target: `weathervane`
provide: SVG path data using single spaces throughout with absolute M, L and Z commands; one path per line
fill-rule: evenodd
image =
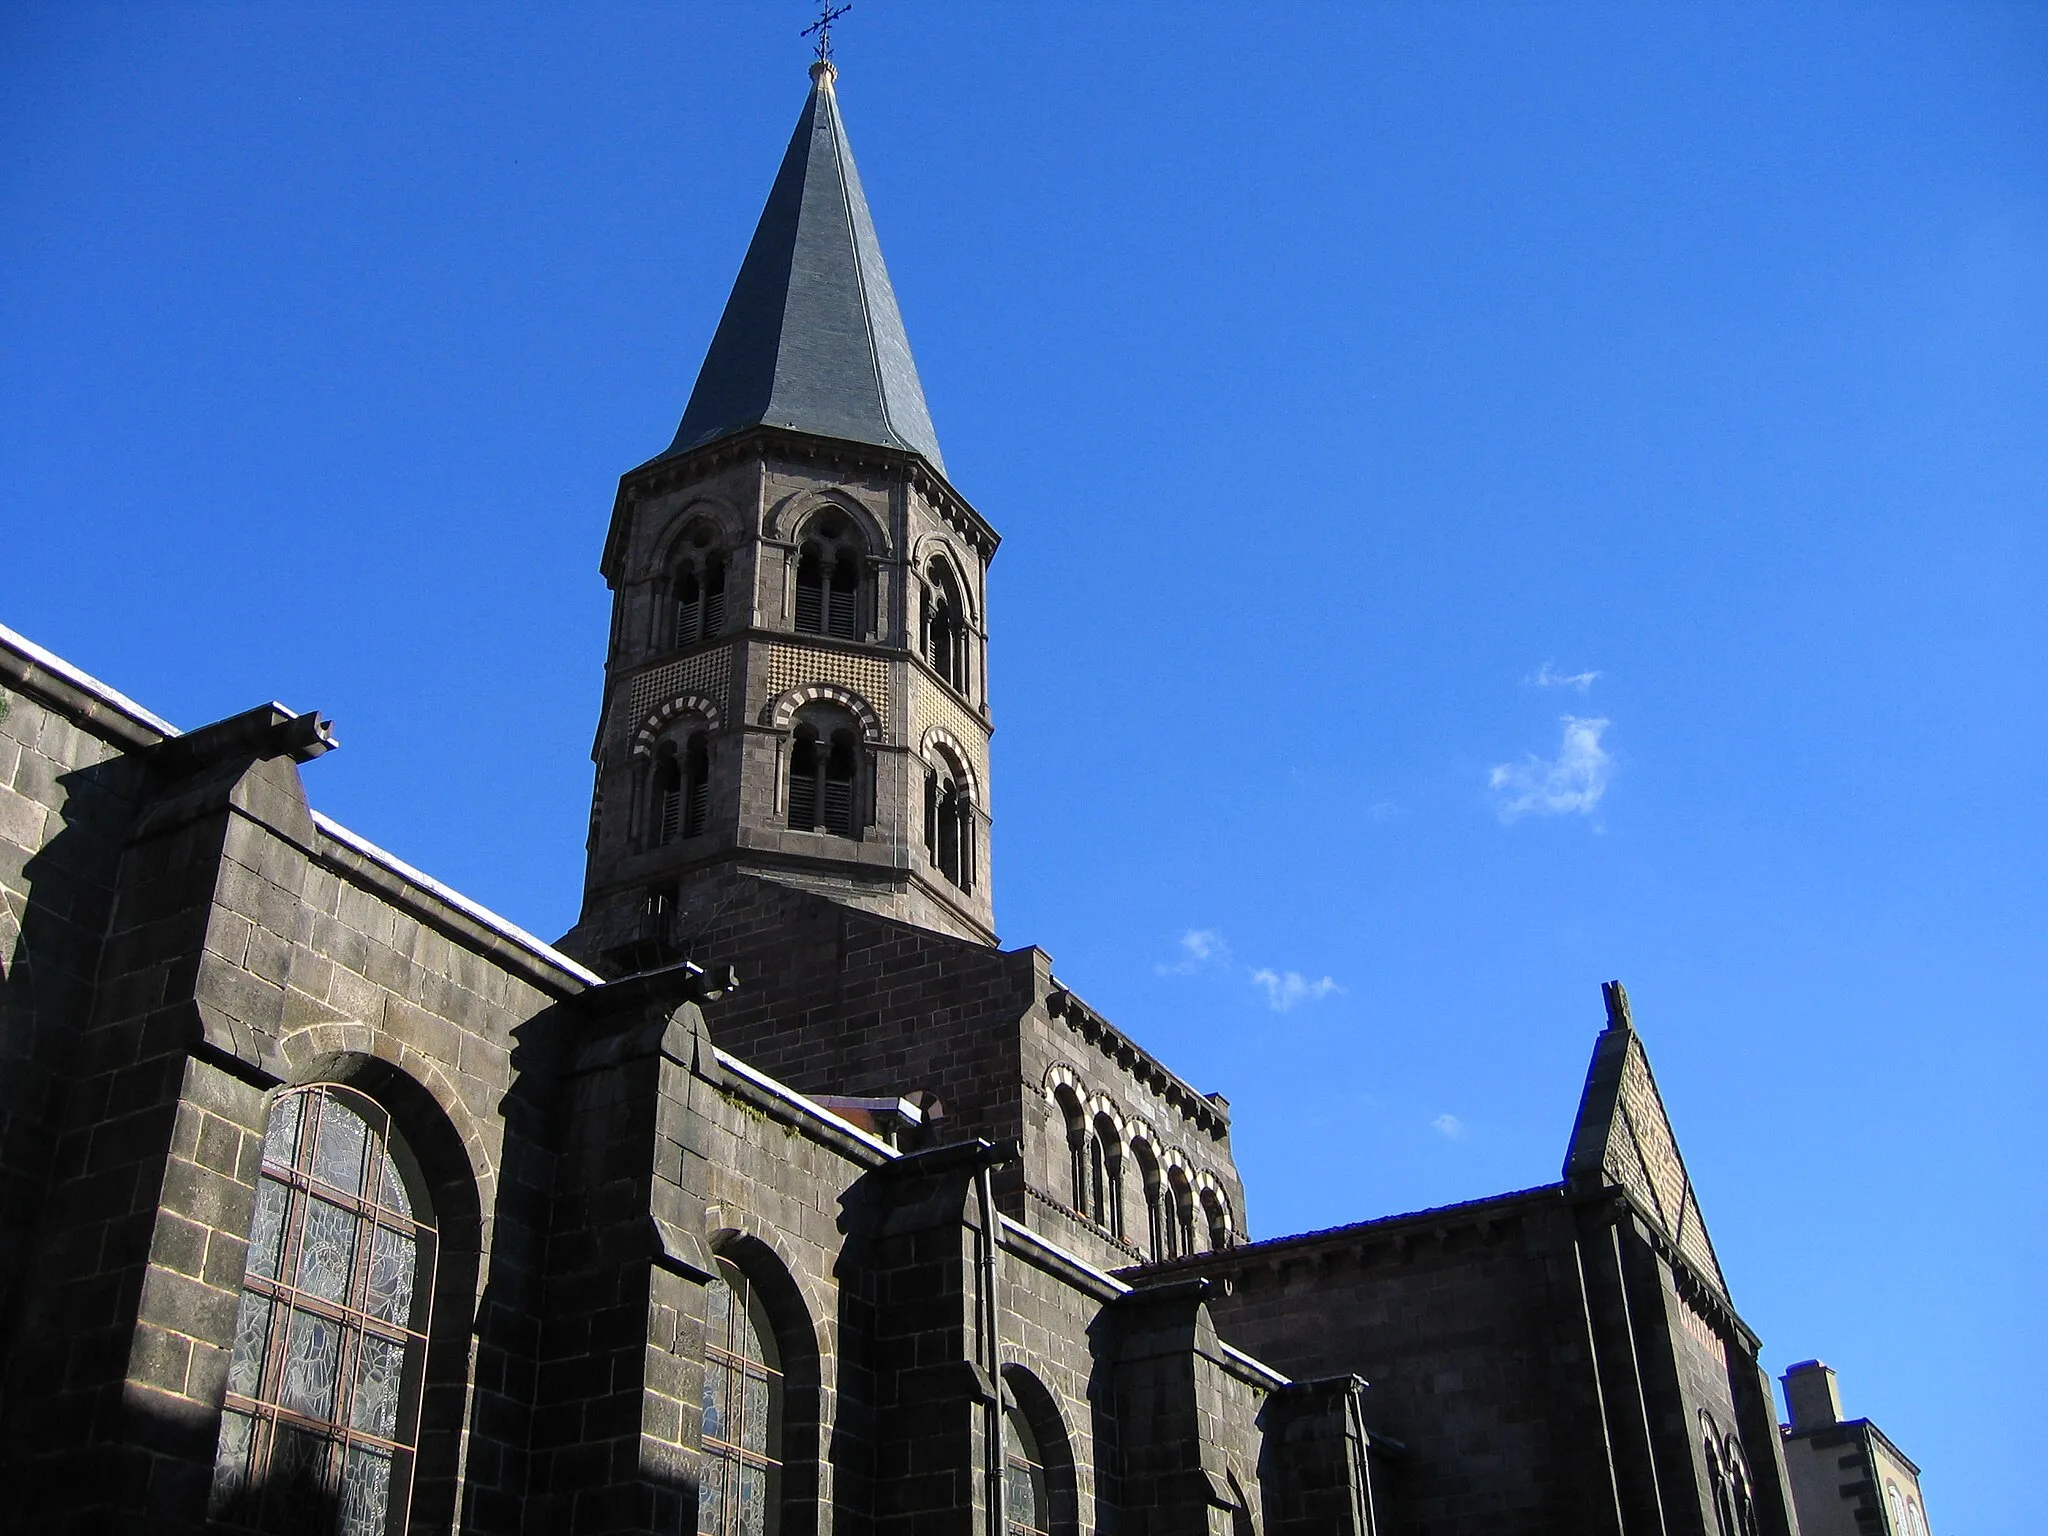
M 833 22 L 847 13 L 852 7 L 851 1 L 835 7 L 827 0 L 820 0 L 820 12 L 819 19 L 799 35 L 806 37 L 816 34 L 817 40 L 815 47 L 816 62 L 830 64 L 832 57 L 831 27 Z

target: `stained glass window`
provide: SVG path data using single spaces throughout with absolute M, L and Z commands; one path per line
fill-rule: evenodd
M 404 1530 L 416 1436 L 426 1308 L 432 1280 L 436 1237 L 401 1142 L 382 1108 L 350 1089 L 321 1084 L 282 1096 L 270 1114 L 216 1460 L 210 1513 L 231 1530 L 373 1536 Z
M 1050 1502 L 1045 1462 L 1036 1437 L 1026 1417 L 1006 1395 L 1004 1410 L 1005 1425 L 1004 1514 L 1010 1536 L 1046 1536 L 1050 1529 Z
M 774 1536 L 779 1523 L 783 1383 L 779 1356 L 767 1317 L 743 1272 L 721 1258 L 718 1277 L 708 1284 L 702 1438 L 704 1452 L 698 1528 L 701 1536 Z

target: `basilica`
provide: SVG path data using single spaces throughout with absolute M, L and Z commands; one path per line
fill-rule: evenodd
M 1589 1021 L 1590 1067 L 1574 1118 L 1559 1104 L 1560 1176 L 1553 1183 L 1291 1237 L 1251 1237 L 1227 1102 L 1180 1077 L 1055 976 L 1049 956 L 996 942 L 991 850 L 987 598 L 998 533 L 950 479 L 841 119 L 833 67 L 821 61 L 673 441 L 620 479 L 599 569 L 613 596 L 607 665 L 595 678 L 594 787 L 581 918 L 545 943 L 316 811 L 317 766 L 336 743 L 319 714 L 265 704 L 184 732 L 29 640 L 0 629 L 0 1527 L 38 1532 L 704 1533 L 704 1536 L 1795 1536 L 1807 1466 L 1831 1514 L 1862 1511 L 1883 1436 L 1843 1426 L 1826 1370 L 1801 1366 L 1798 1423 L 1782 1431 L 1758 1343 L 1735 1304 L 1621 985 Z M 1868 1517 L 1844 1530 L 1902 1533 L 1873 1490 Z

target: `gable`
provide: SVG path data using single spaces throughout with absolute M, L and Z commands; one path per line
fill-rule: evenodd
M 1620 1186 L 1699 1273 L 1725 1297 L 1726 1284 L 1641 1039 L 1633 1030 L 1626 993 L 1619 982 L 1603 983 L 1609 1023 L 1596 1045 L 1564 1169 L 1565 1178 L 1574 1184 L 1600 1183 Z

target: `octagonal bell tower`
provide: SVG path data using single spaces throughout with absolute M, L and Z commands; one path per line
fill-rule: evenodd
M 582 918 L 563 946 L 611 970 L 637 969 L 689 947 L 748 876 L 794 884 L 871 911 L 990 944 L 986 573 L 998 536 L 950 484 L 834 95 L 834 67 L 822 61 L 672 445 L 622 478 L 601 568 L 614 595 Z

